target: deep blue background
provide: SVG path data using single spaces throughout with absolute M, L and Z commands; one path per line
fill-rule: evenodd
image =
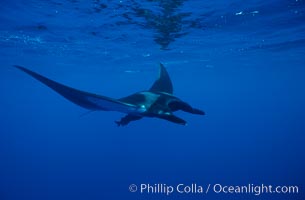
M 0 7 L 0 158 L 0 200 L 19 199 L 164 199 L 258 199 L 255 195 L 176 195 L 168 197 L 164 195 L 143 195 L 128 192 L 128 185 L 144 183 L 186 184 L 195 183 L 204 185 L 218 183 L 230 185 L 262 184 L 283 185 L 299 185 L 300 194 L 272 195 L 261 195 L 260 199 L 304 199 L 305 137 L 305 5 L 303 0 L 272 0 L 267 2 L 258 0 L 240 1 L 150 1 L 42 1 L 0 0 Z M 157 119 L 144 119 L 118 129 L 113 122 L 123 116 L 119 113 L 109 112 L 98 112 L 80 116 L 87 111 L 72 104 L 35 80 L 11 67 L 15 64 L 23 65 L 52 79 L 76 88 L 113 97 L 121 97 L 137 91 L 149 88 L 157 76 L 158 62 L 163 62 L 171 75 L 176 95 L 206 112 L 206 116 L 196 116 L 180 112 L 176 114 L 188 121 L 188 126 L 181 126 Z M 181 16 L 169 21 L 170 16 Z

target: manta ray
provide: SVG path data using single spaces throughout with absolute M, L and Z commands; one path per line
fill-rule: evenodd
M 17 68 L 41 82 L 65 98 L 75 104 L 91 111 L 116 111 L 127 114 L 119 120 L 114 122 L 119 126 L 125 126 L 131 122 L 142 119 L 144 117 L 153 117 L 163 119 L 181 125 L 187 125 L 186 121 L 174 115 L 173 113 L 179 110 L 194 114 L 205 115 L 204 111 L 192 107 L 192 106 L 173 95 L 173 87 L 172 82 L 166 69 L 163 64 L 160 63 L 160 69 L 158 77 L 149 90 L 138 92 L 122 98 L 116 99 L 79 90 L 62 84 L 45 77 L 22 66 L 14 65 Z

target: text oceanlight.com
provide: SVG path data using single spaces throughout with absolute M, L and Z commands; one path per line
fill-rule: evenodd
M 180 183 L 175 185 L 163 184 L 160 183 L 156 184 L 143 183 L 137 185 L 132 183 L 129 187 L 129 192 L 137 192 L 141 194 L 159 194 L 170 195 L 175 193 L 182 194 L 206 194 L 210 193 L 223 194 L 250 194 L 258 196 L 264 194 L 299 194 L 299 187 L 297 186 L 274 185 L 258 184 L 234 185 L 213 184 L 202 185 L 195 183 L 190 184 L 186 184 Z

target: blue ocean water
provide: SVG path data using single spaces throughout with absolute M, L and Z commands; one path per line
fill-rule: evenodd
M 231 0 L 202 1 L 196 0 L 92 0 L 88 1 L 74 0 L 27 1 L 19 0 L 0 0 L 0 92 L 0 200 L 83 199 L 95 200 L 100 199 L 304 199 L 305 135 L 305 0 Z M 188 127 L 153 118 L 147 118 L 131 123 L 125 127 L 117 127 L 114 122 L 124 115 L 114 112 L 95 112 L 85 115 L 86 110 L 71 103 L 37 81 L 15 69 L 12 65 L 21 65 L 59 82 L 82 90 L 117 98 L 149 88 L 157 77 L 159 61 L 165 65 L 173 81 L 175 95 L 206 112 L 205 117 L 177 111 L 177 115 L 188 121 Z M 181 183 L 187 185 L 195 184 L 204 186 L 219 184 L 230 186 L 247 185 L 299 186 L 299 194 L 218 194 L 212 191 L 207 194 L 183 193 L 172 194 L 129 192 L 130 184 L 157 184 L 176 185 Z

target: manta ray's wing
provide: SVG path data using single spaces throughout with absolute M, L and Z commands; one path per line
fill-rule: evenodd
M 91 110 L 116 111 L 126 113 L 132 113 L 137 111 L 138 107 L 135 105 L 127 103 L 111 98 L 82 91 L 69 87 L 49 79 L 39 74 L 25 68 L 21 66 L 16 66 L 15 64 L 14 68 L 15 67 L 26 73 L 41 82 L 49 87 L 70 101 L 84 108 Z
M 160 70 L 158 79 L 156 80 L 152 86 L 149 91 L 154 92 L 162 92 L 170 94 L 173 94 L 173 86 L 171 80 L 167 71 L 165 67 L 160 62 Z

